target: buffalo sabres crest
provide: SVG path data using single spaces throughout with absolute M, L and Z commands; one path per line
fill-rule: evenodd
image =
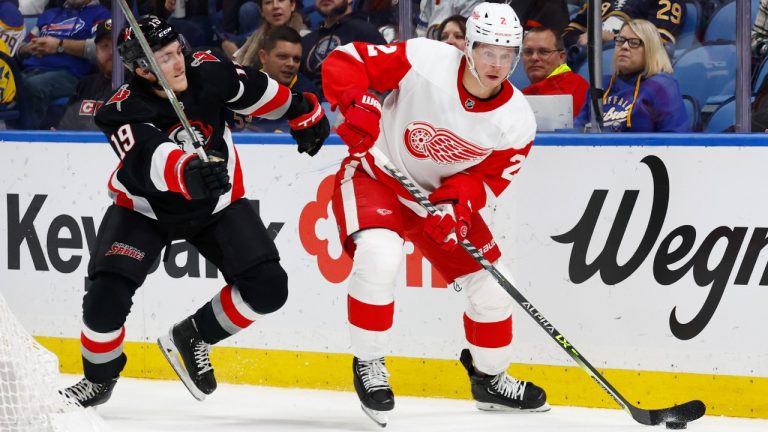
M 190 153 L 195 151 L 195 147 L 194 142 L 196 141 L 205 148 L 207 149 L 213 128 L 211 125 L 206 125 L 199 121 L 190 121 L 190 125 L 195 137 L 191 137 L 189 133 L 185 129 L 181 123 L 177 124 L 170 129 L 169 136 L 172 140 L 182 148 L 185 152 Z

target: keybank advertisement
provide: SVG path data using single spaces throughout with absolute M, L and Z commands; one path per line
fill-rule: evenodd
M 485 211 L 513 275 L 513 282 L 539 312 L 549 328 L 554 326 L 597 367 L 756 376 L 768 374 L 768 349 L 762 341 L 768 292 L 768 205 L 763 191 L 768 161 L 765 149 L 744 147 L 725 148 L 612 146 L 603 147 L 536 146 L 511 187 Z M 0 289 L 22 322 L 36 335 L 78 338 L 88 255 L 104 211 L 110 203 L 105 184 L 117 161 L 109 148 L 101 144 L 4 142 L 0 143 L 6 156 L 0 162 L 3 178 L 0 233 Z M 240 145 L 247 193 L 274 237 L 289 276 L 290 296 L 286 306 L 221 344 L 231 346 L 301 351 L 349 353 L 346 321 L 346 283 L 353 264 L 342 252 L 330 206 L 335 171 L 346 151 L 341 145 L 327 145 L 314 159 L 297 153 L 292 145 Z M 454 360 L 465 343 L 461 321 L 465 300 L 461 288 L 446 284 L 410 243 L 406 243 L 404 265 L 396 295 L 392 355 Z M 185 242 L 174 242 L 167 262 L 159 262 L 137 294 L 126 326 L 128 341 L 152 341 L 209 299 L 225 284 L 221 275 Z M 571 361 L 523 310 L 517 307 L 513 319 L 516 363 L 572 365 Z

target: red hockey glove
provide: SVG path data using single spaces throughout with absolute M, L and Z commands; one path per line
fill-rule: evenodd
M 458 243 L 465 239 L 471 226 L 472 213 L 485 205 L 486 196 L 484 183 L 478 178 L 469 174 L 459 173 L 443 180 L 442 185 L 435 190 L 428 198 L 432 201 L 441 212 L 437 214 L 428 216 L 423 229 L 429 238 L 439 244 L 443 249 L 452 250 L 456 247 Z
M 288 124 L 291 129 L 290 133 L 298 144 L 298 152 L 301 153 L 305 152 L 313 157 L 321 148 L 325 140 L 330 135 L 330 126 L 324 111 L 317 98 L 313 93 L 305 92 L 302 94 L 293 94 L 293 97 L 297 99 L 297 103 L 303 113 L 289 120 Z
M 380 133 L 381 106 L 377 98 L 371 94 L 358 90 L 347 90 L 339 100 L 339 106 L 345 120 L 342 124 L 337 127 L 337 133 L 348 146 L 349 153 L 356 157 L 362 157 L 374 144 Z
M 182 194 L 188 199 L 198 199 L 215 198 L 229 191 L 232 186 L 230 182 L 227 167 L 227 163 L 224 159 L 221 154 L 212 151 L 208 153 L 209 161 L 205 162 L 198 158 L 196 155 L 187 162 L 181 169 L 183 173 L 183 180 L 181 190 Z
M 467 208 L 463 206 L 445 203 L 435 205 L 440 212 L 428 216 L 424 225 L 424 231 L 428 238 L 436 243 L 444 250 L 451 251 L 455 249 L 459 242 L 463 241 L 467 236 L 470 228 L 471 214 Z

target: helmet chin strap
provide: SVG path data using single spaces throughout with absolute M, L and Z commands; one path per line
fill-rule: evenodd
M 471 53 L 473 43 L 465 44 L 465 55 L 468 67 L 472 76 L 476 79 L 478 83 L 483 89 L 487 89 L 487 86 L 483 84 L 476 69 L 474 64 L 474 60 Z

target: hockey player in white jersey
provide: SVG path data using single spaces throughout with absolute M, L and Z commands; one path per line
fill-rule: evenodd
M 461 361 L 469 373 L 472 393 L 480 409 L 501 410 L 548 411 L 544 390 L 530 382 L 520 381 L 506 374 L 511 358 L 513 300 L 472 257 L 456 244 L 466 237 L 498 268 L 508 274 L 500 260 L 501 253 L 487 225 L 478 212 L 486 203 L 486 189 L 498 196 L 507 187 L 525 159 L 533 143 L 536 127 L 533 114 L 522 93 L 506 80 L 518 62 L 523 30 L 513 10 L 505 4 L 482 3 L 474 9 L 467 23 L 466 49 L 463 54 L 450 45 L 422 38 L 389 45 L 348 44 L 335 49 L 323 64 L 323 87 L 327 100 L 345 116 L 337 131 L 350 152 L 336 176 L 336 187 L 332 203 L 345 251 L 353 257 L 354 265 L 348 292 L 348 316 L 352 341 L 354 383 L 364 411 L 382 426 L 386 424 L 386 413 L 395 407 L 384 358 L 393 319 L 395 283 L 403 255 L 404 238 L 414 243 L 448 282 L 457 282 L 469 296 L 463 320 L 468 349 L 461 352 Z M 442 210 L 439 215 L 429 215 L 367 152 L 374 145 Z M 368 89 L 380 92 L 392 91 L 381 105 Z

